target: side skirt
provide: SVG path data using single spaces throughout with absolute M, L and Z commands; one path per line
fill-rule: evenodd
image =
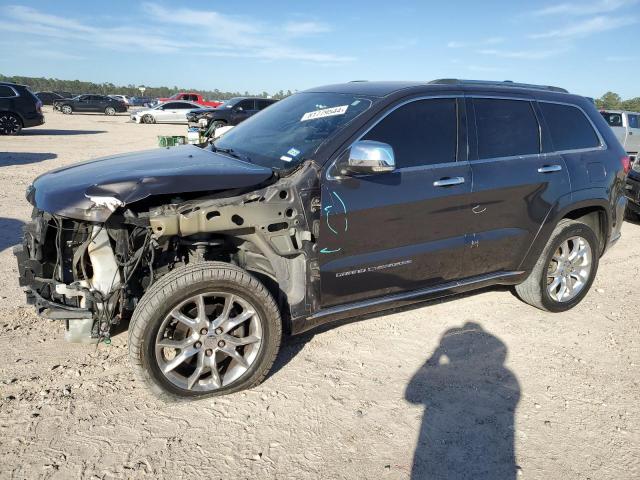
M 390 295 L 322 309 L 309 317 L 292 320 L 291 333 L 296 335 L 325 324 L 343 319 L 406 306 L 418 302 L 454 295 L 489 286 L 502 284 L 509 285 L 519 283 L 525 279 L 525 271 L 509 271 L 492 273 L 452 282 L 433 287 Z

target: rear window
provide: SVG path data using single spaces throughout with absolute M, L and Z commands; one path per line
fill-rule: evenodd
M 573 106 L 541 102 L 539 104 L 548 126 L 555 150 L 558 151 L 592 148 L 600 146 L 600 141 L 592 125 L 583 112 L 578 108 Z
M 478 159 L 485 159 L 523 155 L 536 154 L 540 153 L 539 126 L 532 107 L 529 101 L 495 99 L 474 99 L 473 102 L 475 111 L 478 142 Z
M 610 126 L 615 127 L 621 127 L 622 125 L 622 114 L 618 113 L 600 112 L 602 116 Z

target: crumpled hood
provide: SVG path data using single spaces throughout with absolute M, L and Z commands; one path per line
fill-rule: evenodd
M 47 212 L 76 219 L 103 222 L 112 214 L 107 206 L 97 207 L 90 197 L 105 199 L 115 198 L 120 205 L 138 201 L 152 195 L 210 191 L 250 187 L 262 183 L 274 174 L 271 169 L 249 163 L 191 145 L 157 149 L 102 158 L 53 170 L 38 177 L 27 192 L 27 198 L 36 207 Z

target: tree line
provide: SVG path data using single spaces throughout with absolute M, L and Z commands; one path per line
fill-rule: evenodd
M 640 97 L 635 97 L 624 101 L 619 94 L 609 91 L 595 101 L 597 107 L 603 109 L 610 109 L 640 112 Z
M 240 96 L 256 96 L 270 98 L 281 99 L 292 94 L 291 90 L 270 93 L 265 91 L 258 94 L 251 94 L 247 91 L 243 92 L 238 91 L 204 90 L 192 88 L 166 87 L 155 87 L 143 85 L 135 85 L 131 84 L 124 86 L 107 82 L 103 83 L 98 83 L 75 80 L 65 80 L 54 78 L 18 76 L 7 76 L 0 74 L 0 81 L 8 82 L 26 85 L 34 92 L 43 91 L 57 91 L 78 94 L 90 93 L 106 95 L 113 94 L 119 94 L 131 96 L 142 96 L 138 87 L 145 87 L 144 96 L 156 98 L 161 97 L 168 97 L 179 92 L 196 92 L 211 100 L 223 100 Z

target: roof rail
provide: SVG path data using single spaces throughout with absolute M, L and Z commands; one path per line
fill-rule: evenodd
M 558 87 L 545 85 L 540 85 L 521 83 L 516 83 L 510 80 L 500 81 L 469 80 L 461 79 L 438 79 L 428 82 L 428 84 L 437 84 L 460 85 L 472 85 L 495 86 L 518 88 L 522 88 L 544 90 L 565 93 L 569 93 L 566 89 Z

